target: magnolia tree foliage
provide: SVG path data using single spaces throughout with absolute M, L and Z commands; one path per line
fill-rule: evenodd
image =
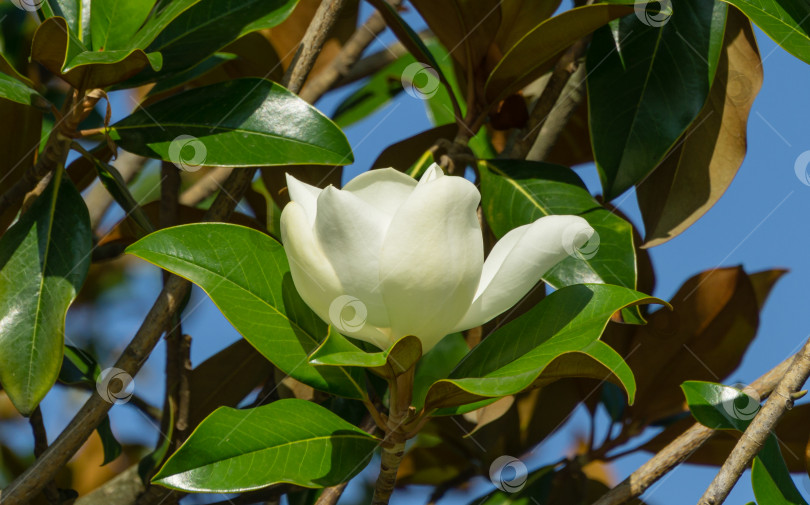
M 19 437 L 34 437 L 33 455 L 0 444 L 2 503 L 127 503 L 195 503 L 188 493 L 236 495 L 234 503 L 336 504 L 349 480 L 369 489 L 363 501 L 383 505 L 409 485 L 431 485 L 433 501 L 483 475 L 493 482 L 486 495 L 469 495 L 470 503 L 640 503 L 638 495 L 655 480 L 620 495 L 604 468 L 620 453 L 669 450 L 694 423 L 736 433 L 773 414 L 759 403 L 776 384 L 743 389 L 720 384 L 737 366 L 757 331 L 759 309 L 783 271 L 718 268 L 686 280 L 671 301 L 651 297 L 655 276 L 646 249 L 676 238 L 707 211 L 729 186 L 745 156 L 747 115 L 764 79 L 753 24 L 793 56 L 810 64 L 810 5 L 804 0 L 605 0 L 564 4 L 558 0 L 370 0 L 365 8 L 356 0 L 14 0 L 0 4 L 0 107 L 6 130 L 0 142 L 0 316 L 0 422 Z M 761 432 L 750 481 L 759 505 L 805 504 L 789 473 L 803 471 L 810 410 L 798 406 Z M 123 352 L 109 334 L 75 346 L 65 320 L 105 310 L 103 294 L 131 282 L 130 269 L 144 260 L 164 270 L 163 290 Z M 402 92 L 422 101 L 435 127 L 389 145 L 362 174 L 346 182 L 342 173 L 355 157 L 342 129 L 374 114 Z M 193 367 L 189 359 L 192 339 L 183 333 L 191 283 L 206 293 L 242 338 Z M 611 430 L 549 466 L 528 468 L 521 458 L 562 426 L 582 402 L 592 418 L 608 413 Z M 40 402 L 58 385 L 91 392 L 84 405 L 59 415 L 74 418 L 63 433 L 46 433 Z M 165 400 L 157 406 L 144 402 L 133 379 L 162 336 L 166 340 Z M 134 408 L 159 427 L 159 439 L 149 447 L 116 440 L 126 430 L 109 419 L 108 410 Z M 659 470 L 660 477 L 682 460 L 720 467 L 736 445 L 737 437 L 716 437 Z M 643 236 L 610 202 L 634 187 L 645 229 Z M 602 184 L 593 196 L 571 167 L 592 162 Z M 317 101 L 344 86 L 352 89 L 327 118 Z M 376 53 L 368 47 L 387 29 L 397 41 Z M 653 425 L 664 429 L 642 445 L 636 439 Z M 804 374 L 800 358 L 787 374 Z

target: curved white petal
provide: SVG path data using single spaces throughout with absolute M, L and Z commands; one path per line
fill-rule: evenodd
M 387 306 L 393 338 L 397 338 L 409 334 L 419 336 L 425 353 L 451 330 L 469 307 L 477 288 L 483 263 L 483 241 L 476 211 L 481 196 L 473 184 L 463 178 L 442 176 L 425 183 L 420 183 L 394 217 L 384 241 L 380 258 L 380 271 L 383 297 Z
M 280 222 L 282 242 L 290 265 L 291 276 L 297 290 L 307 305 L 324 321 L 329 322 L 329 308 L 335 298 L 341 294 L 342 290 L 338 277 L 316 240 L 303 206 L 294 201 L 286 205 L 282 212 Z
M 343 190 L 354 194 L 388 217 L 389 222 L 397 210 L 413 191 L 417 184 L 416 180 L 409 176 L 392 168 L 384 168 L 367 171 L 354 178 L 345 185 Z
M 444 172 L 437 163 L 432 163 L 421 176 L 418 184 L 421 185 L 434 181 L 444 176 Z
M 295 202 L 301 206 L 307 217 L 311 227 L 314 223 L 317 209 L 317 200 L 322 190 L 299 180 L 287 173 L 285 173 L 288 190 L 291 201 Z
M 358 298 L 364 303 L 368 313 L 368 321 L 372 326 L 387 327 L 389 323 L 386 306 L 381 295 L 379 257 L 381 248 L 388 224 L 388 219 L 369 204 L 353 193 L 342 191 L 330 186 L 323 191 L 318 199 L 318 211 L 315 223 L 315 234 L 318 242 L 322 244 L 325 255 L 337 274 L 343 289 L 342 294 Z
M 452 331 L 458 331 L 481 325 L 507 310 L 520 300 L 540 279 L 551 268 L 570 255 L 589 240 L 594 231 L 584 218 L 577 216 L 555 215 L 541 218 L 533 223 L 513 229 L 497 242 L 486 260 L 475 298 L 469 310 Z

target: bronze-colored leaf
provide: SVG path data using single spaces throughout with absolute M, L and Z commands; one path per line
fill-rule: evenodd
M 508 0 L 501 3 L 501 22 L 495 39 L 495 43 L 502 54 L 506 52 L 537 25 L 549 18 L 557 10 L 562 0 Z
M 429 149 L 440 139 L 452 140 L 455 136 L 458 130 L 458 126 L 453 123 L 432 128 L 393 144 L 385 149 L 372 164 L 372 168 L 383 168 L 392 167 L 401 171 L 406 171 Z
M 559 138 L 552 148 L 544 161 L 571 167 L 580 164 L 593 162 L 594 158 L 592 151 L 588 121 L 588 110 L 587 97 L 577 108 L 560 134 Z
M 477 69 L 489 50 L 501 24 L 501 0 L 411 0 L 413 4 L 422 16 L 431 30 L 458 63 L 465 69 Z
M 626 413 L 638 423 L 645 424 L 683 412 L 684 402 L 679 385 L 686 380 L 702 380 L 720 382 L 737 367 L 745 351 L 755 335 L 759 323 L 758 314 L 757 294 L 748 276 L 740 266 L 707 271 L 690 278 L 678 291 L 672 301 L 673 311 L 662 309 L 650 314 L 646 326 L 637 327 L 633 335 L 623 331 L 609 330 L 602 339 L 624 356 L 635 375 L 638 386 L 636 402 Z
M 248 394 L 273 376 L 274 366 L 244 339 L 240 339 L 203 362 L 192 370 L 190 377 L 190 387 L 191 391 L 189 421 L 191 427 L 197 426 L 207 415 L 220 406 L 236 407 Z
M 4 169 L 0 179 L 0 193 L 4 193 L 21 179 L 24 173 L 33 166 L 40 143 L 40 139 L 42 128 L 42 112 L 35 108 L 7 100 L 0 100 L 0 116 L 4 119 L 0 129 L 0 158 L 4 164 Z M 2 234 L 15 218 L 19 210 L 18 208 L 10 208 L 4 213 L 0 215 L 0 234 Z
M 681 233 L 695 222 L 717 202 L 730 184 L 742 162 L 746 152 L 746 134 L 749 111 L 763 81 L 762 66 L 752 27 L 747 18 L 734 7 L 729 6 L 723 50 L 720 57 L 714 82 L 707 102 L 698 116 L 663 162 L 644 180 L 637 186 L 638 199 L 647 234 L 644 247 L 652 247 L 664 243 Z

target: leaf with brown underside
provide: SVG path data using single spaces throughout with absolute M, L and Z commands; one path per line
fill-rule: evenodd
M 592 150 L 588 122 L 588 112 L 587 97 L 577 108 L 560 134 L 559 138 L 552 148 L 544 161 L 571 167 L 582 164 L 593 162 L 594 158 Z
M 101 246 L 115 243 L 124 246 L 128 246 L 143 236 L 143 231 L 129 216 L 120 221 L 100 239 L 97 245 Z M 205 209 L 185 206 L 178 206 L 177 225 L 201 222 L 205 213 Z M 231 216 L 229 222 L 252 228 L 266 233 L 263 226 L 253 218 L 235 211 Z M 159 222 L 160 201 L 153 201 L 140 207 L 150 222 Z
M 412 0 L 411 2 L 423 17 L 428 26 L 457 62 L 465 69 L 476 69 L 487 54 L 501 24 L 501 0 Z
M 777 425 L 775 430 L 785 462 L 791 472 L 806 472 L 806 464 L 805 451 L 807 446 L 808 430 L 810 423 L 810 404 L 804 404 L 787 411 Z M 721 466 L 725 461 L 740 438 L 741 433 L 731 430 L 719 430 L 685 461 L 691 464 Z M 693 417 L 687 416 L 682 419 L 668 426 L 658 435 L 642 446 L 643 451 L 655 453 L 659 451 L 696 422 Z
M 645 247 L 660 245 L 683 232 L 711 208 L 727 189 L 743 161 L 746 151 L 746 135 L 748 116 L 753 102 L 762 84 L 763 76 L 759 53 L 750 22 L 735 8 L 729 6 L 724 45 L 708 100 L 698 116 L 663 162 L 644 180 L 637 186 L 638 200 L 647 233 Z
M 741 266 L 706 271 L 691 278 L 679 289 L 672 301 L 673 311 L 659 310 L 649 315 L 647 326 L 638 327 L 633 334 L 621 327 L 609 329 L 602 339 L 623 355 L 636 376 L 638 391 L 636 404 L 627 410 L 627 415 L 639 423 L 645 424 L 684 412 L 684 401 L 679 385 L 686 380 L 703 380 L 720 382 L 737 368 L 748 346 L 755 336 L 759 322 L 759 299 L 764 299 L 773 283 L 759 283 L 755 287 Z
M 192 370 L 190 377 L 190 400 L 189 427 L 195 427 L 209 414 L 220 406 L 236 407 L 245 397 L 267 380 L 272 378 L 274 369 L 273 365 L 245 340 L 240 339 L 203 362 Z
M 0 130 L 0 158 L 4 164 L 3 174 L 0 178 L 0 194 L 5 193 L 21 178 L 26 171 L 34 165 L 35 157 L 39 147 L 42 128 L 42 112 L 38 109 L 8 100 L 0 100 L 0 116 L 3 120 Z M 18 208 L 9 208 L 6 212 L 0 215 L 0 234 L 2 234 L 15 218 L 19 210 Z
M 562 0 L 509 0 L 501 3 L 501 22 L 494 41 L 501 53 L 504 53 L 517 43 L 520 39 L 537 25 L 549 18 L 557 10 Z
M 455 136 L 458 130 L 458 126 L 453 123 L 432 128 L 405 139 L 399 142 L 392 144 L 384 150 L 372 164 L 372 168 L 383 168 L 392 167 L 400 171 L 406 171 L 429 149 L 440 139 L 445 139 L 451 141 Z

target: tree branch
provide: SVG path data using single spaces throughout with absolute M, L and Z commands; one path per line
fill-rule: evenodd
M 181 205 L 194 207 L 206 199 L 221 187 L 234 169 L 231 167 L 216 167 L 202 177 L 187 189 L 180 195 L 179 202 Z
M 326 68 L 311 78 L 300 94 L 301 98 L 311 103 L 315 102 L 335 84 L 339 79 L 347 76 L 353 65 L 357 62 L 364 51 L 385 28 L 386 24 L 382 16 L 378 11 L 374 12 L 362 26 L 358 27 L 343 46 L 340 52 Z M 402 0 L 387 0 L 393 6 L 398 6 Z
M 620 505 L 640 495 L 663 476 L 685 461 L 713 435 L 716 431 L 697 423 L 695 424 L 657 453 L 646 463 L 640 467 L 623 481 L 600 498 L 592 505 Z M 793 355 L 762 376 L 750 385 L 763 399 L 771 393 L 785 374 L 793 361 Z
M 799 391 L 810 375 L 810 339 L 808 339 L 803 348 L 795 357 L 787 371 L 779 383 L 771 397 L 753 419 L 698 503 L 698 505 L 719 505 L 724 502 L 729 493 L 747 467 L 762 448 L 765 442 L 780 419 L 788 409 L 793 407 L 793 394 Z

